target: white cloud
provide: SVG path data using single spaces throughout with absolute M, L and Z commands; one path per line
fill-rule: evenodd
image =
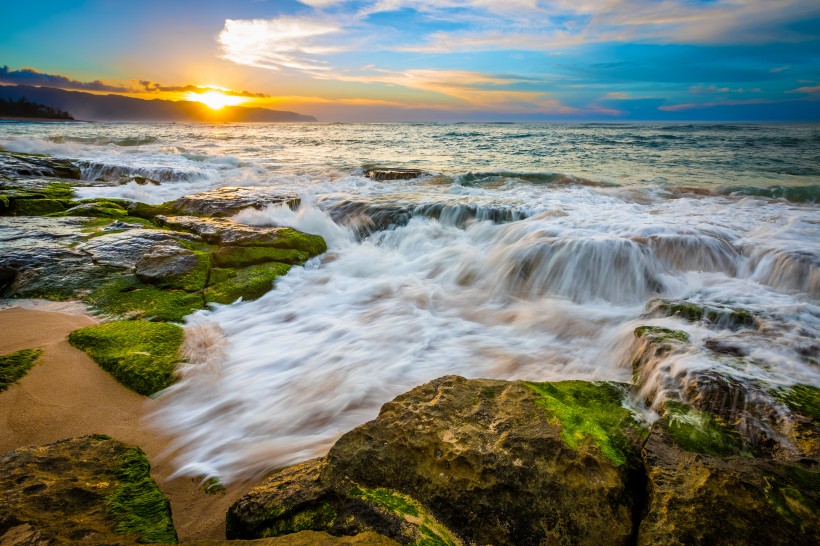
M 282 68 L 289 68 L 310 71 L 320 71 L 329 69 L 326 63 L 312 57 L 340 51 L 341 47 L 326 40 L 328 36 L 342 31 L 340 27 L 323 21 L 292 17 L 281 17 L 276 19 L 266 20 L 226 20 L 225 25 L 218 37 L 218 41 L 222 48 L 224 58 L 239 64 L 278 70 Z

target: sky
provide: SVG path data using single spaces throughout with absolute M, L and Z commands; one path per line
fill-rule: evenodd
M 0 84 L 42 85 L 101 93 L 118 93 L 141 98 L 189 99 L 216 88 L 236 103 L 311 114 L 324 121 L 486 121 L 560 120 L 573 121 L 693 120 L 820 121 L 820 0 L 301 0 L 144 0 L 30 1 L 7 3 L 0 19 Z

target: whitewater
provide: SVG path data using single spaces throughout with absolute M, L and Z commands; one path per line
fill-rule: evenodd
M 214 125 L 72 123 L 56 124 L 0 123 L 0 148 L 77 159 L 87 185 L 77 187 L 79 197 L 116 197 L 156 203 L 226 186 L 261 205 L 236 212 L 234 222 L 260 226 L 285 225 L 324 236 L 330 250 L 277 280 L 271 291 L 257 300 L 213 307 L 186 317 L 186 357 L 177 383 L 159 395 L 161 406 L 152 421 L 173 436 L 179 474 L 236 481 L 324 453 L 342 433 L 376 416 L 381 405 L 415 386 L 444 375 L 541 381 L 569 379 L 632 381 L 636 326 L 655 325 L 687 332 L 687 347 L 651 383 L 656 390 L 685 388 L 687 375 L 713 367 L 730 377 L 765 385 L 820 384 L 820 124 L 314 124 Z M 691 321 L 658 312 L 668 301 L 693 303 L 726 313 L 739 310 L 754 317 L 754 323 Z M 419 168 L 424 174 L 412 180 L 374 181 L 363 174 L 373 166 Z M 299 196 L 299 208 L 264 203 L 266 196 Z M 708 347 L 732 347 L 718 355 Z

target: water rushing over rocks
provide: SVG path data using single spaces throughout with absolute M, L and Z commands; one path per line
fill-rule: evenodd
M 797 384 L 820 386 L 820 213 L 812 193 L 820 181 L 820 170 L 805 157 L 817 156 L 818 126 L 601 126 L 533 124 L 521 125 L 398 125 L 217 127 L 123 126 L 14 128 L 0 137 L 0 146 L 13 150 L 47 152 L 83 160 L 81 177 L 98 184 L 78 189 L 82 197 L 118 197 L 158 203 L 225 186 L 234 188 L 179 200 L 248 227 L 288 226 L 324 237 L 330 250 L 276 280 L 275 288 L 255 301 L 213 306 L 186 318 L 189 362 L 181 372 L 181 380 L 163 393 L 155 421 L 178 438 L 179 473 L 234 480 L 323 454 L 344 432 L 374 417 L 382 404 L 413 387 L 443 375 L 539 381 L 577 379 L 636 382 L 632 405 L 651 421 L 664 400 L 709 405 L 709 388 L 735 396 L 736 404 L 768 404 L 756 423 L 771 439 L 788 445 L 791 428 L 776 391 Z M 370 180 L 363 174 L 376 163 L 420 170 L 423 176 L 406 180 Z M 660 352 L 635 332 L 646 326 L 682 333 Z M 798 144 L 778 148 L 782 135 L 793 135 Z M 126 180 L 137 175 L 154 179 L 157 185 Z M 741 143 L 758 140 L 754 156 Z M 734 416 L 732 402 L 721 411 Z M 234 195 L 243 207 L 230 206 Z

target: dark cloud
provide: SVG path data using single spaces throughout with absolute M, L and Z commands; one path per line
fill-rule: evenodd
M 269 94 L 244 91 L 226 90 L 204 86 L 186 85 L 168 86 L 146 80 L 136 80 L 134 87 L 127 87 L 107 84 L 99 80 L 88 82 L 79 81 L 63 75 L 44 73 L 32 68 L 21 68 L 15 71 L 6 66 L 0 66 L 0 83 L 10 84 L 40 86 L 87 91 L 99 91 L 116 93 L 165 92 L 191 92 L 200 93 L 213 90 L 228 95 L 252 98 L 269 98 Z
M 168 86 L 158 83 L 145 80 L 138 80 L 139 91 L 152 92 L 191 92 L 200 93 L 210 91 L 218 91 L 226 95 L 254 98 L 268 98 L 270 95 L 263 93 L 257 93 L 246 91 L 224 90 L 223 89 L 191 85 L 173 86 Z
M 22 68 L 18 70 L 11 70 L 7 65 L 0 67 L 0 83 L 24 85 L 42 86 L 89 91 L 127 92 L 132 91 L 124 87 L 110 85 L 98 80 L 87 82 L 75 80 L 63 75 L 42 73 L 32 68 Z

